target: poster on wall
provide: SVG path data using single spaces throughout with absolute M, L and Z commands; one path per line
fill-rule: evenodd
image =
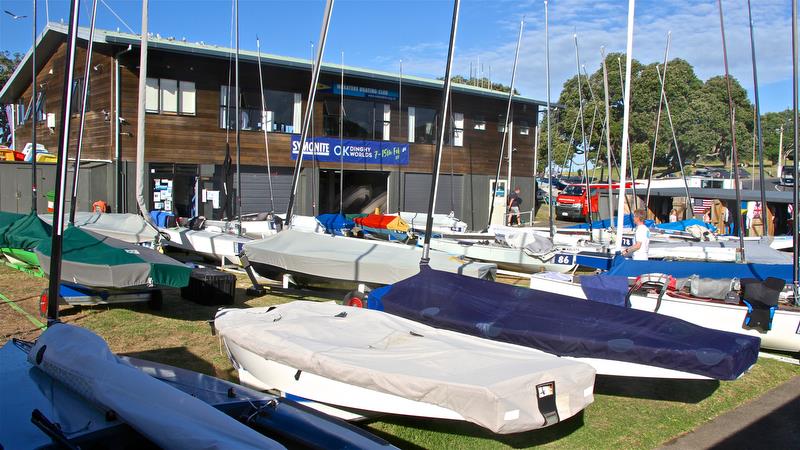
M 338 162 L 342 160 L 346 163 L 351 163 L 381 165 L 409 165 L 409 144 L 387 141 L 378 141 L 356 140 L 349 139 L 341 141 L 337 138 L 325 137 L 315 137 L 306 141 L 304 148 L 304 160 L 310 160 L 315 159 L 319 162 Z M 300 135 L 292 135 L 291 142 L 291 159 L 296 161 L 300 146 Z
M 153 193 L 154 209 L 157 210 L 172 211 L 172 179 L 166 179 L 156 178 L 154 180 Z

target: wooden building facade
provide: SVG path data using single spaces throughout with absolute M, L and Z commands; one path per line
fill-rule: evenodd
M 227 147 L 236 162 L 235 102 L 240 101 L 242 212 L 285 211 L 293 166 L 292 139 L 297 137 L 308 96 L 311 62 L 299 59 L 261 54 L 266 108 L 262 107 L 256 52 L 240 52 L 240 94 L 232 88 L 235 68 L 231 49 L 171 39 L 151 38 L 149 46 L 146 101 L 146 160 L 152 192 L 147 193 L 150 209 L 169 209 L 183 216 L 198 214 L 217 217 L 222 213 L 213 193 L 222 190 L 223 166 Z M 324 63 L 313 110 L 312 157 L 304 160 L 298 202 L 299 213 L 308 214 L 338 211 L 341 197 L 346 213 L 378 208 L 385 212 L 426 210 L 442 81 L 344 66 L 344 86 L 341 85 L 341 66 Z M 102 198 L 116 211 L 133 211 L 136 143 L 139 36 L 125 33 L 96 30 L 82 160 L 93 167 L 81 188 L 81 209 Z M 507 93 L 454 84 L 447 142 L 443 155 L 437 212 L 453 212 L 475 228 L 485 227 L 505 120 Z M 65 63 L 66 27 L 49 23 L 37 45 L 39 98 L 32 103 L 30 52 L 0 92 L 0 104 L 14 104 L 16 148 L 21 148 L 30 141 L 33 114 L 38 114 L 37 141 L 55 153 Z M 535 128 L 542 103 L 515 95 L 512 110 L 513 179 L 509 185 L 522 187 L 523 209 L 533 204 L 533 160 Z M 81 29 L 73 84 L 78 100 L 82 89 L 87 30 Z M 344 91 L 344 158 L 339 151 L 340 101 Z M 76 147 L 79 102 L 74 101 L 71 155 Z M 272 177 L 272 201 L 268 192 L 266 131 Z M 0 186 L 0 198 L 9 198 L 10 181 Z M 339 177 L 343 166 L 345 190 L 340 194 Z M 30 184 L 16 185 L 16 196 Z M 501 181 L 506 179 L 507 165 L 503 163 Z

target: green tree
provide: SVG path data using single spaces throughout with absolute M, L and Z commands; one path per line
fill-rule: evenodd
M 492 86 L 488 89 L 509 93 L 511 87 L 500 83 L 492 82 L 486 77 L 472 77 L 468 78 L 462 75 L 455 75 L 451 78 L 453 83 L 457 84 L 478 86 L 483 87 Z M 514 91 L 514 95 L 519 95 L 519 92 L 515 87 Z M 438 77 L 437 80 L 443 80 L 445 77 Z
M 762 127 L 762 137 L 764 144 L 764 155 L 765 159 L 769 159 L 774 164 L 778 164 L 778 160 L 781 127 L 783 127 L 783 148 L 782 152 L 784 159 L 789 159 L 793 158 L 794 151 L 793 144 L 793 114 L 790 108 L 780 112 L 773 112 L 764 114 L 761 119 Z M 751 158 L 746 158 L 749 165 Z M 752 144 L 748 142 L 750 149 Z

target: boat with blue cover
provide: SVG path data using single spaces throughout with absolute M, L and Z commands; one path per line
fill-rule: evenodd
M 424 266 L 419 274 L 394 284 L 372 291 L 367 302 L 368 306 L 432 326 L 474 335 L 480 337 L 532 347 L 555 355 L 587 361 L 597 369 L 599 374 L 648 377 L 736 379 L 746 372 L 757 360 L 760 338 L 704 328 L 679 319 L 603 303 L 582 301 L 565 295 L 541 292 L 444 273 Z

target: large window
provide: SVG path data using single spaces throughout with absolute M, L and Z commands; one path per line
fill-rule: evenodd
M 196 88 L 194 82 L 160 78 L 146 78 L 145 105 L 145 111 L 151 113 L 164 113 L 171 114 L 192 115 L 196 115 Z
M 293 133 L 299 131 L 301 100 L 300 94 L 285 91 L 265 90 L 264 93 L 266 108 L 262 108 L 261 97 L 258 91 L 244 91 L 241 96 L 240 113 L 240 126 L 242 130 L 261 130 L 265 129 L 270 132 Z M 235 95 L 235 87 L 229 87 L 222 85 L 220 89 L 220 127 L 225 129 L 226 117 L 230 128 L 235 128 L 235 112 L 237 95 Z M 230 103 L 227 101 L 230 93 Z
M 389 140 L 391 115 L 389 105 L 367 101 L 350 99 L 346 98 L 344 102 L 344 111 L 342 129 L 343 137 L 349 138 Z M 324 103 L 323 111 L 324 115 L 323 120 L 326 136 L 339 136 L 340 107 L 341 101 L 337 98 L 329 98 Z
M 408 107 L 409 133 L 409 142 L 427 144 L 431 144 L 435 142 L 436 128 L 436 111 L 428 108 L 414 107 Z
M 28 102 L 27 108 L 22 104 L 15 105 L 17 109 L 16 108 L 15 126 L 22 125 L 31 119 L 31 115 L 35 112 L 31 102 Z M 40 122 L 46 120 L 45 101 L 45 91 L 39 91 L 37 94 L 37 98 L 35 110 L 37 114 L 37 120 Z
M 84 85 L 84 78 L 82 77 L 80 78 L 75 78 L 72 80 L 71 101 L 70 114 L 79 114 L 81 110 L 82 104 L 83 93 Z M 89 99 L 87 96 L 87 111 L 89 108 Z M 27 115 L 26 118 L 27 121 Z

